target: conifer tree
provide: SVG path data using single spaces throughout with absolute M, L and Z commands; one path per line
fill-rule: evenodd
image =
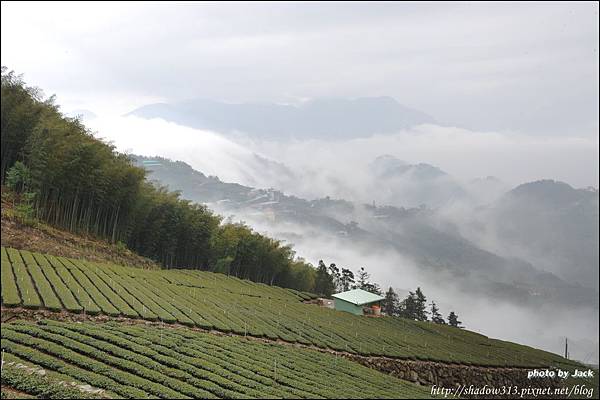
M 392 287 L 389 287 L 382 304 L 382 310 L 386 315 L 391 316 L 395 316 L 399 314 L 399 308 L 400 306 L 398 296 L 395 292 Z
M 414 292 L 409 292 L 409 294 L 400 304 L 398 316 L 412 320 L 416 319 L 416 296 Z
M 357 274 L 357 279 L 356 283 L 353 288 L 357 288 L 376 294 L 381 295 L 382 293 L 381 289 L 377 283 L 370 282 L 370 274 L 366 272 L 365 268 L 361 267 Z
M 432 301 L 430 307 L 431 321 L 437 324 L 444 324 L 446 323 L 439 311 L 439 309 L 436 304 L 435 301 Z
M 427 316 L 428 312 L 426 310 L 426 297 L 418 286 L 415 293 L 415 303 L 414 318 L 419 321 L 427 321 Z
M 340 270 L 339 269 L 336 265 L 335 263 L 331 263 L 329 267 L 329 273 L 332 279 L 333 284 L 334 288 L 334 291 L 338 292 L 343 291 L 341 280 Z
M 320 260 L 317 269 L 315 281 L 315 292 L 320 295 L 327 297 L 331 296 L 334 290 L 334 284 L 332 278 L 328 272 L 323 260 Z
M 354 285 L 355 281 L 353 272 L 349 269 L 342 268 L 341 281 L 342 290 L 344 291 L 348 291 Z
M 452 310 L 448 316 L 448 324 L 451 326 L 461 328 L 464 326 L 461 326 L 462 322 L 458 320 L 458 318 L 457 314 L 453 311 Z

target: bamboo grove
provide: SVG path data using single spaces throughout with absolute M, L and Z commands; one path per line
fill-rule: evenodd
M 203 269 L 231 274 L 251 280 L 309 291 L 314 289 L 316 272 L 311 266 L 296 258 L 293 250 L 278 241 L 259 234 L 243 224 L 223 223 L 222 218 L 214 214 L 204 206 L 181 199 L 178 193 L 154 186 L 145 179 L 145 171 L 133 165 L 128 155 L 116 152 L 114 146 L 95 138 L 79 119 L 63 116 L 53 96 L 45 100 L 39 89 L 26 86 L 22 78 L 2 66 L 1 93 L 1 178 L 3 188 L 8 185 L 30 201 L 35 217 L 53 225 L 70 231 L 102 238 L 115 243 L 121 243 L 140 254 L 156 260 L 168 268 L 182 268 Z

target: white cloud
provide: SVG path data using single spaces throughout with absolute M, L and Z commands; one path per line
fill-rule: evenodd
M 394 135 L 378 136 L 341 142 L 329 142 L 317 140 L 291 143 L 276 143 L 260 142 L 254 146 L 266 156 L 275 157 L 296 169 L 302 170 L 314 166 L 319 167 L 320 177 L 324 180 L 329 176 L 334 176 L 350 185 L 369 179 L 360 172 L 376 157 L 383 154 L 390 154 L 410 163 L 431 163 L 457 178 L 465 181 L 484 176 L 495 176 L 514 185 L 529 181 L 547 178 L 561 180 L 577 187 L 586 186 L 598 186 L 599 173 L 598 166 L 599 153 L 597 136 L 583 137 L 532 136 L 491 132 L 477 132 L 458 128 L 424 125 Z M 363 189 L 359 184 L 357 189 Z
M 205 174 L 218 175 L 222 180 L 260 187 L 275 187 L 297 195 L 310 198 L 330 195 L 370 203 L 373 199 L 372 177 L 366 174 L 368 165 L 377 155 L 390 154 L 410 163 L 429 163 L 442 169 L 460 181 L 468 181 L 476 177 L 495 176 L 513 186 L 521 183 L 542 179 L 562 180 L 576 187 L 598 186 L 599 172 L 599 148 L 598 137 L 584 137 L 530 136 L 489 132 L 476 132 L 463 129 L 424 125 L 393 135 L 356 139 L 343 142 L 316 140 L 289 143 L 253 141 L 242 135 L 234 139 L 213 132 L 196 130 L 158 119 L 146 120 L 135 117 L 99 117 L 88 122 L 103 137 L 113 141 L 121 151 L 128 150 L 137 154 L 159 155 L 186 162 Z M 289 181 L 270 173 L 253 157 L 255 153 L 285 164 L 297 175 Z
M 244 182 L 246 174 L 245 170 L 252 161 L 253 155 L 249 150 L 213 132 L 196 130 L 158 119 L 147 120 L 132 116 L 127 117 L 99 117 L 89 121 L 88 125 L 96 132 L 97 137 L 114 143 L 118 151 L 151 156 L 160 156 L 183 161 L 189 163 L 194 168 L 208 175 L 218 175 L 222 180 L 238 182 Z
M 453 4 L 270 4 L 248 3 L 144 4 L 2 3 L 2 63 L 25 74 L 29 81 L 81 107 L 92 109 L 97 97 L 121 99 L 118 111 L 124 113 L 140 105 L 142 99 L 161 98 L 173 100 L 198 96 L 233 101 L 283 101 L 298 97 L 391 95 L 407 106 L 425 111 L 441 121 L 478 130 L 517 130 L 525 133 L 573 135 L 598 135 L 598 3 L 500 4 L 457 3 Z M 101 106 L 117 109 L 117 105 L 104 101 Z

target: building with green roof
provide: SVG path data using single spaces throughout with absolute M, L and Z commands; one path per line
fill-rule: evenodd
M 334 307 L 336 310 L 349 312 L 356 315 L 364 315 L 364 308 L 366 307 L 379 306 L 384 297 L 361 289 L 354 289 L 349 291 L 338 293 L 331 296 L 334 298 Z

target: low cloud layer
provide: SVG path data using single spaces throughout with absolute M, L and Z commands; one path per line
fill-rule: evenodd
M 520 306 L 496 299 L 492 300 L 470 291 L 461 290 L 452 277 L 445 279 L 431 279 L 410 259 L 395 251 L 388 251 L 365 246 L 345 239 L 325 234 L 297 224 L 285 223 L 272 224 L 266 217 L 250 213 L 238 212 L 231 215 L 234 221 L 243 220 L 260 232 L 281 238 L 289 238 L 295 250 L 308 261 L 316 265 L 319 259 L 323 259 L 327 265 L 333 261 L 340 267 L 349 268 L 354 271 L 364 266 L 371 275 L 373 281 L 382 285 L 384 289 L 391 286 L 403 297 L 408 291 L 420 286 L 428 297 L 428 301 L 435 300 L 445 318 L 450 311 L 455 311 L 470 330 L 489 336 L 532 346 L 560 354 L 564 347 L 565 336 L 569 339 L 571 357 L 587 362 L 598 363 L 598 309 L 593 307 L 570 308 L 561 306 L 554 303 L 540 308 L 524 304 Z M 217 209 L 227 215 L 226 211 Z
M 372 202 L 369 185 L 371 177 L 366 174 L 369 165 L 378 155 L 389 154 L 410 163 L 428 163 L 438 167 L 460 181 L 467 182 L 475 178 L 493 175 L 510 186 L 541 179 L 552 179 L 564 181 L 575 187 L 598 186 L 599 164 L 598 136 L 578 137 L 547 137 L 503 134 L 491 132 L 476 132 L 463 129 L 424 125 L 393 135 L 372 137 L 341 142 L 314 140 L 287 143 L 271 142 L 255 142 L 242 135 L 234 139 L 212 132 L 196 130 L 160 120 L 146 120 L 131 116 L 108 118 L 100 117 L 90 120 L 89 124 L 103 137 L 114 142 L 118 149 L 145 155 L 159 155 L 186 162 L 206 174 L 217 175 L 223 180 L 261 187 L 272 187 L 309 198 L 329 196 L 364 202 Z M 286 165 L 300 178 L 285 182 L 274 176 L 254 159 L 254 153 Z M 260 170 L 252 170 L 253 166 Z
M 329 195 L 343 197 L 349 200 L 370 202 L 373 195 L 367 172 L 369 163 L 378 155 L 391 154 L 410 163 L 427 162 L 438 166 L 462 182 L 480 176 L 495 175 L 512 185 L 541 178 L 552 178 L 564 180 L 576 186 L 598 185 L 598 138 L 571 138 L 514 136 L 427 125 L 393 135 L 339 142 L 312 141 L 291 143 L 253 142 L 243 135 L 236 138 L 226 137 L 214 132 L 200 131 L 159 120 L 147 120 L 134 117 L 99 118 L 88 121 L 99 136 L 114 142 L 118 150 L 149 156 L 158 155 L 187 162 L 194 168 L 208 175 L 217 175 L 224 181 L 235 182 L 258 187 L 272 187 L 309 198 Z M 445 314 L 455 309 L 469 328 L 490 336 L 532 345 L 559 353 L 565 336 L 573 341 L 573 356 L 597 362 L 598 354 L 588 349 L 597 348 L 598 314 L 595 308 L 565 309 L 553 305 L 552 311 L 528 308 L 472 296 L 424 276 L 410 259 L 395 251 L 375 251 L 361 248 L 360 244 L 349 245 L 339 238 L 313 231 L 295 224 L 274 226 L 257 215 L 236 214 L 233 220 L 244 220 L 259 231 L 280 238 L 288 238 L 299 255 L 316 264 L 320 258 L 354 270 L 366 266 L 376 281 L 403 291 L 422 286 L 430 298 L 437 301 Z M 256 158 L 255 153 L 286 165 L 294 176 L 284 179 L 278 172 L 279 164 L 265 164 Z M 447 209 L 448 213 L 457 214 L 457 210 Z

